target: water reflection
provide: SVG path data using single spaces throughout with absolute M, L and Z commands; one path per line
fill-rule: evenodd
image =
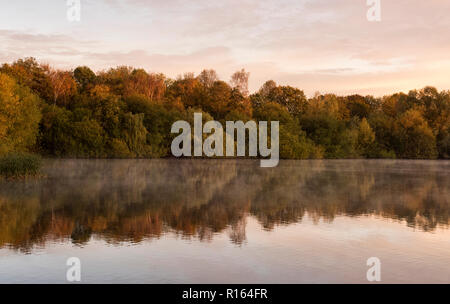
M 430 233 L 439 226 L 448 230 L 450 210 L 450 161 L 418 161 L 366 160 L 282 161 L 279 167 L 270 169 L 259 167 L 259 162 L 248 160 L 53 160 L 47 162 L 45 170 L 49 178 L 37 181 L 17 182 L 0 182 L 0 248 L 8 247 L 29 252 L 36 246 L 44 246 L 49 241 L 69 241 L 82 246 L 94 237 L 112 243 L 132 242 L 137 243 L 150 238 L 160 238 L 164 233 L 173 232 L 187 238 L 212 239 L 215 233 L 227 233 L 233 243 L 242 244 L 246 239 L 246 220 L 249 215 L 253 215 L 265 229 L 270 230 L 276 226 L 297 223 L 307 214 L 316 221 L 323 220 L 330 222 L 338 215 L 350 216 L 373 215 L 404 221 L 407 225 Z

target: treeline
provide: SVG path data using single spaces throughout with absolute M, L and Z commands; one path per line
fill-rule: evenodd
M 0 155 L 12 152 L 35 152 L 46 156 L 67 157 L 125 158 L 134 157 L 170 157 L 170 145 L 175 135 L 170 132 L 172 123 L 178 120 L 193 121 L 193 113 L 201 111 L 205 120 L 231 121 L 248 120 L 280 121 L 280 156 L 286 158 L 450 158 L 450 91 L 438 91 L 432 87 L 381 97 L 353 95 L 349 96 L 323 95 L 317 93 L 314 98 L 307 98 L 302 90 L 289 86 L 281 86 L 272 81 L 267 81 L 258 92 L 250 95 L 248 91 L 249 74 L 242 70 L 235 73 L 229 83 L 220 80 L 214 70 L 205 70 L 198 75 L 186 74 L 175 79 L 168 78 L 163 75 L 123 66 L 96 73 L 84 66 L 68 71 L 56 70 L 31 58 L 19 60 L 11 64 L 3 64 L 0 69 Z

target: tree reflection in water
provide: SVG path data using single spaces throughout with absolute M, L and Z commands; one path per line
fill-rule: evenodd
M 47 179 L 28 181 L 0 182 L 0 246 L 29 251 L 36 245 L 43 246 L 49 241 L 71 241 L 76 244 L 84 244 L 92 238 L 102 239 L 112 243 L 131 242 L 138 243 L 146 239 L 158 238 L 167 233 L 175 233 L 187 238 L 195 237 L 201 240 L 211 240 L 215 233 L 227 232 L 233 243 L 240 244 L 245 242 L 246 218 L 253 215 L 265 229 L 270 230 L 277 226 L 300 222 L 306 214 L 315 221 L 324 220 L 330 222 L 337 216 L 355 216 L 374 215 L 404 221 L 408 226 L 418 228 L 424 231 L 432 231 L 439 226 L 447 229 L 449 224 L 450 204 L 450 161 L 341 160 L 282 161 L 277 168 L 259 168 L 259 161 L 247 160 L 50 160 L 46 165 Z

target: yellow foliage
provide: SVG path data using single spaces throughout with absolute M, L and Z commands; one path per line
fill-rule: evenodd
M 39 98 L 33 94 L 27 89 L 20 87 L 13 78 L 4 74 L 0 73 L 0 154 L 6 153 L 12 150 L 22 151 L 34 144 L 36 140 L 38 129 L 38 124 L 41 118 L 39 106 Z

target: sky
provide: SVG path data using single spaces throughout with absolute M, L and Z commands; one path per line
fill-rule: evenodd
M 372 6 L 364 0 L 103 0 L 81 0 L 80 22 L 69 22 L 67 12 L 70 8 L 65 0 L 0 0 L 0 63 L 11 62 L 20 58 L 33 57 L 44 63 L 49 63 L 61 69 L 72 69 L 81 65 L 89 65 L 95 72 L 124 64 L 174 77 L 189 72 L 199 73 L 204 69 L 215 69 L 222 80 L 228 80 L 233 72 L 245 68 L 250 74 L 250 91 L 256 91 L 266 81 L 271 79 L 282 85 L 291 85 L 302 89 L 309 97 L 316 93 L 357 94 L 381 96 L 401 91 L 405 92 L 431 85 L 441 90 L 450 88 L 450 0 L 381 0 L 381 21 L 369 22 L 367 12 Z

